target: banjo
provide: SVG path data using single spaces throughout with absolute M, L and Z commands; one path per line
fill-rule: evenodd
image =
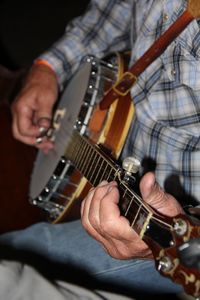
M 117 53 L 107 60 L 99 60 L 94 57 L 87 57 L 64 91 L 62 95 L 54 117 L 53 126 L 49 134 L 55 141 L 55 147 L 46 155 L 39 151 L 34 165 L 30 187 L 30 202 L 45 211 L 48 221 L 55 223 L 66 221 L 74 207 L 79 205 L 91 186 L 96 186 L 103 180 L 109 181 L 113 180 L 117 181 L 120 194 L 120 205 L 121 214 L 129 220 L 130 225 L 147 244 L 151 248 L 155 261 L 156 269 L 163 275 L 182 285 L 187 293 L 196 297 L 200 296 L 200 271 L 196 268 L 187 266 L 180 260 L 179 251 L 182 246 L 189 241 L 200 236 L 200 222 L 185 215 L 180 215 L 173 217 L 166 217 L 155 211 L 141 199 L 134 190 L 134 178 L 131 174 L 138 171 L 139 161 L 131 157 L 126 158 L 121 166 L 117 161 L 122 150 L 134 113 L 134 109 L 129 93 L 121 100 L 115 101 L 107 110 L 100 110 L 99 104 L 103 96 L 126 68 L 128 55 L 122 55 Z
M 134 111 L 130 98 L 130 88 L 137 80 L 137 78 L 166 48 L 183 30 L 188 24 L 200 15 L 200 5 L 198 0 L 189 0 L 187 7 L 183 13 L 177 19 L 153 44 L 128 70 L 128 61 L 129 55 L 123 55 L 117 54 L 112 56 L 106 60 L 99 60 L 93 56 L 87 57 L 85 61 L 69 83 L 62 96 L 58 107 L 55 114 L 52 128 L 50 135 L 55 141 L 55 146 L 48 156 L 40 152 L 36 161 L 31 182 L 30 191 L 30 196 L 31 202 L 46 211 L 48 218 L 55 223 L 63 220 L 72 204 L 79 198 L 84 195 L 85 190 L 88 185 L 87 181 L 93 185 L 98 184 L 101 180 L 106 179 L 107 175 L 101 174 L 101 170 L 95 170 L 100 167 L 96 162 L 92 163 L 88 157 L 96 161 L 96 156 L 88 145 L 82 148 L 84 137 L 97 145 L 101 145 L 108 149 L 113 159 L 118 159 L 121 151 L 131 123 Z M 127 169 L 127 174 L 139 164 L 133 158 L 127 160 L 124 164 Z M 124 101 L 119 101 L 121 97 Z M 80 148 L 80 152 L 75 151 Z M 72 155 L 77 155 L 78 159 Z M 80 138 L 77 138 L 77 133 Z M 95 181 L 93 176 L 96 176 Z
M 53 150 L 46 156 L 41 150 L 38 153 L 33 170 L 30 187 L 30 199 L 31 203 L 39 207 L 45 212 L 47 217 L 51 222 L 55 223 L 63 221 L 69 214 L 73 214 L 73 205 L 80 203 L 79 199 L 83 198 L 86 194 L 91 185 L 97 184 L 104 178 L 104 175 L 96 174 L 96 160 L 88 148 L 82 148 L 81 144 L 86 138 L 97 147 L 107 149 L 115 160 L 118 158 L 124 143 L 133 115 L 134 111 L 132 102 L 128 95 L 126 103 L 119 101 L 115 103 L 107 110 L 103 111 L 99 109 L 99 104 L 103 96 L 121 74 L 126 66 L 129 58 L 128 54 L 121 54 L 117 53 L 105 60 L 99 60 L 91 56 L 87 56 L 79 69 L 67 86 L 62 95 L 54 115 L 53 125 L 49 135 L 54 139 L 55 145 Z M 75 165 L 71 155 L 78 150 L 79 163 Z M 82 171 L 87 168 L 91 180 L 87 180 L 85 175 Z M 92 156 L 93 165 L 89 160 Z

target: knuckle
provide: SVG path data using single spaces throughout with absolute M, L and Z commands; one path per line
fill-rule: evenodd
M 92 214 L 90 214 L 89 218 L 90 224 L 93 224 L 91 225 L 97 229 L 98 225 L 97 224 L 97 219 L 96 215 Z
M 105 186 L 103 185 L 104 186 L 99 186 L 94 189 L 94 192 L 95 198 L 101 199 L 105 194 L 107 190 Z
M 86 229 L 87 228 L 87 224 L 84 217 L 83 216 L 81 220 L 82 226 Z
M 87 218 L 88 217 L 82 216 L 81 221 L 83 227 L 87 230 L 88 230 L 90 226 L 89 221 Z
M 25 126 L 21 126 L 19 123 L 19 129 L 18 127 L 20 135 L 23 136 L 27 136 L 27 129 L 23 127 Z
M 105 220 L 103 220 L 105 221 L 101 223 L 101 233 L 105 236 L 109 233 L 113 233 L 115 228 L 116 227 L 112 225 L 114 225 L 113 222 L 112 222 Z

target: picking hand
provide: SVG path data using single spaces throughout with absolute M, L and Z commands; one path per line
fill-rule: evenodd
M 15 138 L 24 143 L 30 145 L 34 145 L 38 148 L 42 149 L 46 152 L 53 147 L 53 143 L 47 139 L 39 139 L 40 135 L 42 134 L 50 127 L 52 119 L 52 113 L 53 107 L 57 99 L 58 95 L 58 88 L 57 79 L 55 73 L 48 66 L 44 65 L 34 65 L 31 69 L 27 77 L 24 85 L 21 91 L 14 101 L 12 106 L 13 122 L 13 134 Z

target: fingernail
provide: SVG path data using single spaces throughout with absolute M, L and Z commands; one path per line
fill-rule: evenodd
M 99 186 L 103 186 L 108 184 L 108 181 L 104 180 L 99 184 Z
M 114 186 L 112 185 L 113 186 L 109 186 L 108 191 L 109 194 L 113 189 Z

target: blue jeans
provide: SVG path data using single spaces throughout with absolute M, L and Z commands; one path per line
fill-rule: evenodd
M 170 280 L 160 275 L 156 270 L 154 266 L 154 262 L 150 260 L 141 260 L 137 259 L 125 260 L 120 260 L 114 259 L 107 255 L 99 243 L 98 243 L 87 234 L 83 228 L 80 221 L 74 221 L 69 223 L 57 224 L 39 223 L 23 230 L 7 233 L 0 236 L 0 245 L 7 245 L 11 246 L 18 251 L 23 250 L 45 258 L 51 263 L 62 264 L 66 266 L 66 275 L 67 273 L 67 266 L 69 265 L 77 269 L 81 269 L 97 282 L 102 283 L 103 286 L 107 285 L 120 287 L 120 291 L 128 291 L 134 295 L 141 294 L 154 294 L 177 293 L 183 290 L 181 287 L 175 284 Z

